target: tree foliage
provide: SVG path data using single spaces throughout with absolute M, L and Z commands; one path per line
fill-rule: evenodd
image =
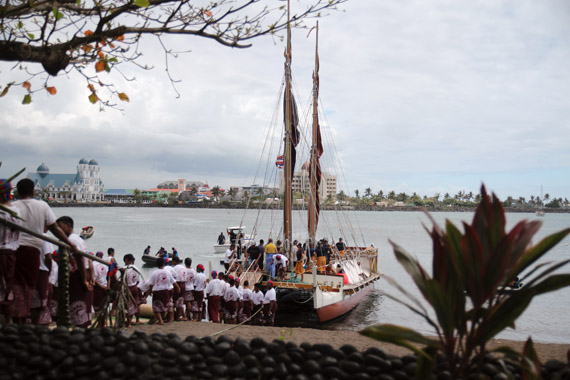
M 58 90 L 49 84 L 49 77 L 73 71 L 79 72 L 87 81 L 89 102 L 111 105 L 110 101 L 102 99 L 99 90 L 103 88 L 109 90 L 113 99 L 129 101 L 128 95 L 114 88 L 113 83 L 106 83 L 97 75 L 102 72 L 109 72 L 121 64 L 130 63 L 148 69 L 142 61 L 139 43 L 143 36 L 152 35 L 159 39 L 166 58 L 178 56 L 178 52 L 169 49 L 164 40 L 164 35 L 195 36 L 206 38 L 228 47 L 245 48 L 251 46 L 251 40 L 264 35 L 275 35 L 287 27 L 286 4 L 281 0 L 60 0 L 10 0 L 0 2 L 0 61 L 11 61 L 27 75 L 27 79 L 18 83 L 12 81 L 0 84 L 0 97 L 5 95 L 12 86 L 22 86 L 26 91 L 22 104 L 29 104 L 35 91 L 45 91 L 54 96 Z M 291 26 L 304 27 L 304 19 L 322 16 L 325 11 L 333 9 L 347 0 L 304 0 L 301 11 L 291 14 Z M 42 83 L 32 87 L 32 81 Z

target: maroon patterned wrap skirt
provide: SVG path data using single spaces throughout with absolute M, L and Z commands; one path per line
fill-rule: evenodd
M 33 291 L 36 287 L 39 271 L 41 253 L 39 249 L 28 246 L 20 246 L 16 252 L 16 257 L 14 277 L 13 283 L 14 301 L 13 317 L 18 318 L 25 318 L 30 317 L 30 313 Z
M 0 249 L 0 304 L 9 304 L 13 303 L 14 299 L 13 289 L 14 277 L 16 261 L 16 251 L 4 249 Z

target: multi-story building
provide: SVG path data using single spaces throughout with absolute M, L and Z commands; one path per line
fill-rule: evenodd
M 100 177 L 100 168 L 98 162 L 93 159 L 89 161 L 82 157 L 77 166 L 77 172 L 74 174 L 51 174 L 48 167 L 43 163 L 38 167 L 36 173 L 28 173 L 28 178 L 32 179 L 35 183 L 35 191 L 37 195 L 50 200 L 61 201 L 94 202 L 104 200 L 104 187 Z
M 321 182 L 319 189 L 319 195 L 321 202 L 325 201 L 329 197 L 334 200 L 336 199 L 337 185 L 337 179 L 335 175 L 331 175 L 322 171 Z M 294 173 L 292 183 L 292 189 L 294 193 L 299 192 L 303 194 L 308 194 L 310 191 L 310 178 L 307 164 L 303 164 L 301 171 Z M 284 173 L 280 172 L 280 183 L 279 188 L 280 194 L 284 194 L 284 188 L 285 184 L 284 179 Z

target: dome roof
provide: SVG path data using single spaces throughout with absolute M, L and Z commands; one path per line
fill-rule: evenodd
M 42 163 L 37 169 L 37 173 L 49 173 L 49 168 L 44 164 L 46 163 Z
M 91 159 L 89 162 L 89 165 L 98 165 L 98 163 L 95 159 Z
M 84 158 L 82 158 L 79 162 L 79 164 L 88 164 L 88 161 Z

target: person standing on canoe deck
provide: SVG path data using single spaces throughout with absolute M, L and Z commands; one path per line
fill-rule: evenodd
M 315 249 L 315 253 L 317 261 L 316 260 L 317 268 L 317 272 L 322 273 L 324 273 L 326 268 L 326 257 L 321 241 L 318 241 Z
M 295 260 L 295 265 L 294 269 L 295 273 L 295 278 L 297 278 L 297 275 L 301 274 L 301 282 L 303 282 L 304 278 L 304 273 L 305 267 L 304 269 L 306 259 L 305 252 L 300 242 L 297 246 L 297 248 Z
M 204 294 L 204 290 L 206 286 L 206 277 L 204 273 L 204 267 L 202 264 L 198 264 L 197 269 L 196 268 L 197 273 L 194 278 L 194 288 L 193 295 L 194 299 L 192 303 L 192 313 L 195 321 L 200 321 L 202 318 L 203 302 Z
M 224 265 L 226 272 L 228 272 L 230 267 L 230 264 L 234 256 L 235 252 L 235 243 L 232 243 L 229 248 L 225 251 Z
M 273 326 L 274 322 L 275 314 L 277 310 L 276 295 L 275 289 L 273 287 L 273 283 L 270 279 L 267 283 L 267 290 L 264 297 L 263 301 L 263 305 L 264 325 L 269 326 Z
M 330 262 L 330 257 L 331 257 L 333 253 L 331 248 L 329 244 L 327 238 L 323 239 L 323 244 L 322 248 L 326 259 L 326 264 L 328 265 Z
M 217 239 L 218 245 L 224 245 L 225 243 L 225 236 L 222 231 Z
M 265 258 L 266 266 L 266 270 L 272 278 L 275 276 L 275 269 L 273 257 L 277 252 L 277 248 L 275 244 L 273 243 L 273 239 L 269 238 L 267 244 L 264 249 L 266 257 Z
M 149 255 L 150 253 L 151 247 L 149 244 L 146 249 L 145 247 L 145 249 L 143 253 L 145 255 Z
M 287 257 L 283 254 L 277 254 L 275 258 L 275 270 L 278 277 L 283 281 L 285 277 L 287 270 L 287 265 L 288 261 Z
M 173 306 L 171 297 L 170 296 L 170 289 L 173 285 L 175 289 L 179 289 L 174 277 L 167 271 L 164 268 L 165 265 L 163 261 L 157 262 L 158 269 L 152 272 L 149 278 L 149 289 L 146 293 L 152 293 L 152 308 L 159 325 L 163 325 L 163 317 L 166 317 L 166 313 L 169 313 Z
M 20 244 L 20 231 L 0 223 L 0 303 L 1 313 L 4 317 L 7 324 L 12 322 L 12 312 L 14 300 L 13 286 L 16 258 L 16 252 Z M 4 183 L 0 188 L 0 204 L 16 213 L 19 211 L 11 202 L 11 183 L 6 181 L 6 179 L 0 179 L 0 184 Z M 0 211 L 0 218 L 21 225 L 22 221 L 1 210 Z
M 336 244 L 337 249 L 339 253 L 343 258 L 345 254 L 345 252 L 346 246 L 342 238 L 339 238 L 339 240 Z
M 254 242 L 247 250 L 246 254 L 247 260 L 247 266 L 252 268 L 251 269 L 251 270 L 255 270 L 258 268 L 258 264 L 260 255 L 260 250 L 258 246 Z
M 20 244 L 17 250 L 13 283 L 14 301 L 13 316 L 17 323 L 23 324 L 30 315 L 30 311 L 32 291 L 36 288 L 40 264 L 40 258 L 43 240 L 21 232 L 20 237 Z M 35 182 L 28 178 L 18 181 L 17 188 L 20 200 L 14 202 L 14 206 L 19 210 L 19 216 L 23 219 L 22 226 L 27 228 L 39 234 L 43 233 L 45 227 L 62 241 L 71 246 L 73 252 L 77 252 L 77 246 L 68 239 L 68 235 L 57 225 L 54 213 L 46 202 L 34 199 L 34 192 Z
M 265 249 L 264 240 L 262 239 L 260 239 L 260 244 L 258 245 L 259 251 L 259 260 L 257 264 L 258 268 L 264 268 L 264 263 Z

